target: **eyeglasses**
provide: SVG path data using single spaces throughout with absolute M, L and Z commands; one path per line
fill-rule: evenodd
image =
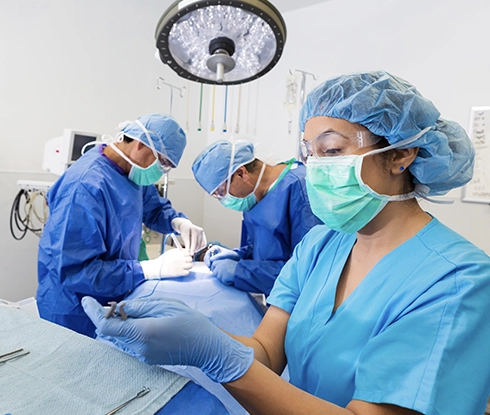
M 168 172 L 171 168 L 175 168 L 174 164 L 167 158 L 164 156 L 158 153 L 157 152 L 157 157 L 162 168 L 165 172 Z
M 227 191 L 227 185 L 228 181 L 226 180 L 217 187 L 211 194 L 214 198 L 219 199 L 223 198 L 226 195 Z
M 309 157 L 327 157 L 340 156 L 350 154 L 357 149 L 360 148 L 374 145 L 384 138 L 373 134 L 368 131 L 357 131 L 355 139 L 338 132 L 324 132 L 315 137 L 311 140 L 307 141 L 303 139 L 301 142 L 301 155 L 304 161 Z

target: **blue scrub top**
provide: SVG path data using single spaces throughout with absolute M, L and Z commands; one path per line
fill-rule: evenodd
M 242 236 L 241 248 L 237 250 L 241 258 L 236 268 L 234 278 L 234 286 L 243 291 L 269 294 L 274 283 L 282 268 L 291 256 L 295 247 L 310 229 L 321 222 L 312 212 L 308 201 L 305 184 L 306 169 L 302 163 L 294 162 L 285 176 L 249 211 L 243 213 Z
M 81 307 L 80 301 L 83 296 L 91 295 L 104 305 L 111 301 L 119 301 L 139 283 L 145 279 L 141 267 L 137 260 L 143 223 L 151 229 L 164 233 L 172 231 L 171 220 L 176 217 L 186 217 L 172 208 L 170 201 L 159 196 L 155 186 L 139 186 L 130 181 L 125 173 L 95 148 L 84 155 L 60 177 L 47 194 L 50 214 L 39 243 L 37 303 L 41 317 L 86 335 L 93 336 L 96 329 Z
M 285 343 L 291 383 L 316 396 L 344 407 L 353 399 L 377 403 L 388 403 L 412 409 L 427 415 L 454 414 L 483 414 L 490 390 L 490 257 L 434 218 L 420 232 L 380 260 L 345 301 L 332 313 L 338 281 L 357 236 L 330 231 L 323 226 L 314 227 L 298 246 L 276 281 L 268 302 L 290 313 Z

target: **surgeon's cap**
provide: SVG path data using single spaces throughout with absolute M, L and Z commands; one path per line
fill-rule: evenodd
M 154 147 L 157 152 L 169 159 L 174 166 L 177 166 L 181 158 L 186 145 L 186 136 L 184 132 L 177 122 L 171 117 L 167 115 L 157 114 L 150 114 L 137 118 L 148 131 Z M 139 141 L 151 148 L 152 148 L 145 133 L 136 121 L 126 122 L 121 130 L 124 135 L 128 137 Z
M 419 147 L 418 155 L 409 168 L 414 178 L 417 192 L 422 195 L 443 195 L 451 189 L 466 184 L 472 178 L 474 161 L 474 150 L 470 140 L 462 127 L 455 122 L 444 120 L 432 102 L 422 96 L 413 85 L 402 79 L 383 71 L 357 73 L 336 77 L 326 81 L 309 93 L 300 115 L 300 126 L 303 132 L 308 119 L 318 116 L 327 116 L 342 119 L 363 125 L 375 135 L 385 137 L 390 144 L 395 144 L 400 141 L 415 135 L 427 127 L 433 127 L 415 141 L 401 148 Z
M 228 175 L 234 173 L 238 168 L 251 162 L 255 159 L 253 143 L 247 140 L 239 140 L 235 142 L 233 163 L 230 171 L 230 166 L 232 151 L 232 142 L 224 140 L 218 140 L 207 147 L 199 154 L 193 163 L 192 168 L 193 173 L 196 180 L 207 193 L 212 194 L 222 183 L 228 179 Z

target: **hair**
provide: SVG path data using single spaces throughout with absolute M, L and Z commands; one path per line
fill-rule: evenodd
M 129 144 L 130 143 L 135 140 L 134 139 L 130 138 L 125 135 L 123 135 L 123 140 L 124 142 Z
M 260 169 L 261 165 L 260 164 L 260 160 L 256 158 L 254 160 L 249 163 L 244 165 L 245 169 L 250 173 L 253 173 Z

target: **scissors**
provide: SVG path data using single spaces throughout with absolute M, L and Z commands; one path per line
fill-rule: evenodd
M 125 303 L 121 303 L 119 306 L 119 310 L 118 312 L 116 311 L 117 305 L 116 301 L 112 301 L 108 303 L 110 306 L 105 316 L 105 318 L 109 318 L 115 316 L 119 314 L 122 320 L 126 320 L 127 319 L 127 315 L 124 309 Z

